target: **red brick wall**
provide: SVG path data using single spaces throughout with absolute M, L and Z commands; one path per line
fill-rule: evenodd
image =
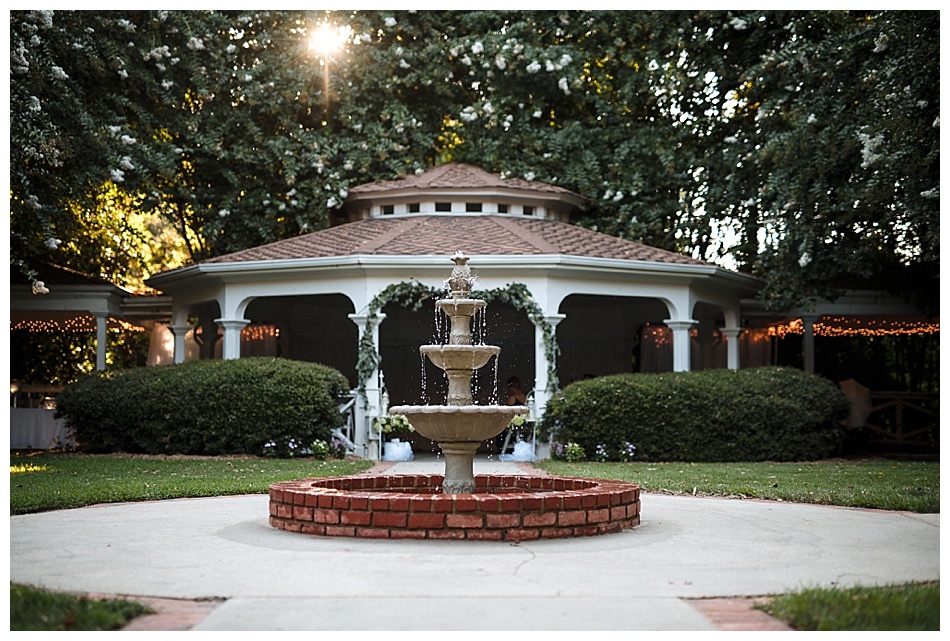
M 295 480 L 270 486 L 270 524 L 276 528 L 316 535 L 372 538 L 459 539 L 510 541 L 588 536 L 621 531 L 639 525 L 639 486 L 621 481 L 565 478 L 493 475 L 476 475 L 476 494 L 441 494 L 442 475 L 392 475 Z

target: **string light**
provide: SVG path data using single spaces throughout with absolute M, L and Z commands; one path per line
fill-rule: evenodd
M 280 330 L 275 325 L 267 324 L 251 324 L 242 329 L 242 340 L 246 342 L 259 341 L 265 341 L 269 339 L 275 339 L 279 338 Z
M 845 317 L 823 317 L 813 325 L 814 335 L 832 337 L 855 336 L 874 337 L 894 335 L 918 335 L 939 333 L 939 322 L 874 319 L 851 318 Z M 768 331 L 769 336 L 776 336 L 782 338 L 789 334 L 804 334 L 804 324 L 802 319 L 798 318 L 784 324 L 769 326 Z
M 32 332 L 43 333 L 96 332 L 96 319 L 90 315 L 84 315 L 69 318 L 59 321 L 51 319 L 38 319 L 22 320 L 15 323 L 11 321 L 11 330 L 24 330 Z M 107 328 L 111 330 L 122 331 L 144 332 L 146 328 L 129 323 L 122 319 L 109 317 L 107 321 Z

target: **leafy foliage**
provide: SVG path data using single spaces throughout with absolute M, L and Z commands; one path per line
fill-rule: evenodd
M 336 370 L 317 364 L 271 358 L 248 358 L 236 360 L 209 360 L 89 375 L 66 388 L 57 400 L 57 416 L 64 417 L 83 451 L 129 453 L 218 455 L 223 454 L 262 454 L 265 444 L 273 442 L 276 456 L 289 457 L 294 444 L 308 445 L 316 440 L 330 441 L 330 431 L 341 422 L 335 398 L 347 391 L 347 381 Z
M 613 11 L 383 11 L 259 11 L 11 12 L 11 256 L 27 272 L 32 261 L 56 257 L 83 271 L 102 263 L 101 275 L 113 274 L 112 261 L 92 251 L 57 253 L 91 232 L 88 210 L 110 183 L 177 233 L 180 248 L 148 259 L 150 270 L 178 251 L 196 260 L 319 229 L 331 224 L 351 186 L 417 171 L 448 160 L 473 162 L 499 174 L 541 180 L 579 192 L 590 200 L 578 222 L 607 233 L 734 266 L 766 279 L 765 299 L 776 308 L 856 285 L 918 285 L 925 295 L 935 290 L 939 234 L 939 14 L 934 11 L 656 11 L 626 12 L 621 21 Z M 350 28 L 345 42 L 333 53 L 310 50 L 306 38 L 323 23 Z M 135 260 L 143 245 L 126 245 L 121 254 Z
M 576 443 L 589 456 L 620 461 L 629 443 L 635 445 L 637 461 L 780 461 L 813 460 L 829 456 L 841 445 L 842 429 L 838 422 L 851 406 L 843 393 L 826 379 L 792 369 L 768 367 L 742 370 L 712 370 L 666 374 L 626 374 L 575 382 L 549 402 L 544 418 L 546 424 L 555 428 L 554 439 L 560 443 Z

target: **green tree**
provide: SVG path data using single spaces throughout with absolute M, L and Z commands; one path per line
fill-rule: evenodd
M 896 271 L 917 269 L 927 277 L 913 282 L 934 283 L 939 239 L 938 13 L 930 12 L 645 11 L 519 11 L 377 11 L 12 12 L 11 17 L 11 247 L 13 259 L 27 264 L 82 236 L 110 182 L 176 231 L 191 261 L 327 227 L 352 185 L 407 174 L 449 160 L 472 162 L 505 176 L 548 181 L 589 197 L 578 223 L 612 234 L 715 261 L 728 261 L 766 279 L 765 299 L 777 307 L 804 302 L 840 287 L 876 283 Z M 335 51 L 311 49 L 308 39 L 324 25 L 345 37 Z M 109 271 L 110 261 L 76 252 L 58 254 Z

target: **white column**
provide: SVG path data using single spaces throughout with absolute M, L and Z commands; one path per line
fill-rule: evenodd
M 686 320 L 676 320 L 668 319 L 663 321 L 672 332 L 673 336 L 673 371 L 690 371 L 690 329 L 698 322 L 692 319 Z
M 744 329 L 740 327 L 723 327 L 720 330 L 726 341 L 727 355 L 727 368 L 733 370 L 738 370 L 740 366 L 739 336 Z
M 355 427 L 354 442 L 358 451 L 371 460 L 380 460 L 382 455 L 381 439 L 379 434 L 372 429 L 372 422 L 375 417 L 380 416 L 383 410 L 382 405 L 382 387 L 380 383 L 380 371 L 377 366 L 365 381 L 360 381 L 364 386 L 364 399 L 355 403 Z M 379 347 L 379 325 L 387 316 L 382 313 L 377 313 L 374 317 L 364 314 L 349 314 L 348 317 L 358 326 L 358 349 L 362 347 L 362 340 L 367 327 L 370 328 L 373 346 L 378 357 Z
M 222 360 L 229 360 L 239 359 L 241 354 L 241 330 L 251 322 L 246 319 L 226 319 L 220 318 L 215 320 L 223 329 Z
M 814 323 L 820 319 L 820 315 L 812 314 L 807 315 L 801 315 L 804 331 L 803 358 L 804 362 L 804 371 L 810 373 L 815 373 L 814 354 Z
M 96 322 L 96 369 L 103 372 L 106 368 L 107 328 L 107 322 L 110 315 L 106 312 L 93 312 Z
M 186 324 L 182 325 L 169 325 L 168 329 L 173 333 L 174 339 L 173 363 L 178 364 L 185 362 L 185 341 L 187 332 L 191 330 L 193 326 Z
M 553 381 L 549 380 L 548 372 L 549 366 L 553 364 L 549 362 L 545 349 L 544 334 L 541 325 L 535 324 L 535 365 L 534 404 L 535 418 L 542 415 L 549 399 L 557 391 L 554 387 Z M 556 342 L 556 326 L 567 316 L 564 314 L 545 315 L 544 319 L 550 326 Z

